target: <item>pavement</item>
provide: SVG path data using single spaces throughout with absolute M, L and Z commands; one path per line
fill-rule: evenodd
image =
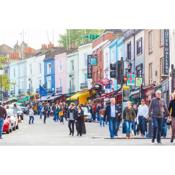
M 0 146 L 147 146 L 162 145 L 160 146 L 169 145 L 175 145 L 175 143 L 170 143 L 170 139 L 162 139 L 162 144 L 152 143 L 150 139 L 144 139 L 138 136 L 136 137 L 133 136 L 132 139 L 126 139 L 125 135 L 122 134 L 120 128 L 119 137 L 112 139 L 109 138 L 109 131 L 108 126 L 102 127 L 99 126 L 99 123 L 86 123 L 86 128 L 87 134 L 82 136 L 83 137 L 77 136 L 75 131 L 75 136 L 69 136 L 69 132 L 67 122 L 63 124 L 54 122 L 52 117 L 47 119 L 46 124 L 43 123 L 43 120 L 39 119 L 39 116 L 35 116 L 35 123 L 31 125 L 28 124 L 28 116 L 26 115 L 23 122 L 19 126 L 19 130 L 14 131 L 9 134 L 3 134 L 3 138 L 0 142 Z M 170 133 L 167 135 L 170 136 Z

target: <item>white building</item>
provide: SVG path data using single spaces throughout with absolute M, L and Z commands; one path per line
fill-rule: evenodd
M 79 47 L 78 50 L 79 57 L 78 64 L 79 65 L 78 74 L 79 84 L 78 91 L 82 91 L 80 90 L 85 89 L 87 88 L 90 89 L 92 85 L 90 84 L 92 84 L 92 80 L 91 79 L 87 79 L 87 56 L 92 54 L 92 43 L 88 43 L 90 44 L 86 44 Z
M 78 71 L 79 73 L 78 69 L 79 71 L 79 58 L 78 60 L 79 55 L 77 51 L 69 53 L 68 52 L 67 59 L 67 73 L 68 71 L 67 78 L 68 82 L 66 83 L 68 83 L 67 88 L 68 88 L 67 92 L 70 93 L 76 92 L 79 91 L 79 76 Z
M 26 73 L 27 77 L 26 78 L 27 92 L 32 92 L 34 93 L 38 91 L 39 87 L 39 86 L 44 84 L 44 61 L 45 55 L 39 55 L 41 56 L 36 56 L 26 59 L 26 65 L 27 75 Z
M 39 86 L 44 84 L 44 63 L 43 61 L 45 57 L 45 55 L 40 55 L 42 56 L 36 56 L 26 59 L 13 62 L 9 64 L 9 71 L 10 87 L 10 91 L 11 95 L 15 95 L 16 96 L 28 93 L 29 92 L 34 92 L 34 93 L 38 90 Z

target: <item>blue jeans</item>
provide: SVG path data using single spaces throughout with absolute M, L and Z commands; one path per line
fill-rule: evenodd
M 162 128 L 163 118 L 161 118 L 153 117 L 152 119 L 153 133 L 153 139 L 152 137 L 153 141 L 156 137 L 157 138 L 157 142 L 160 142 L 161 140 L 161 134 Z
M 56 123 L 59 119 L 58 114 L 54 112 L 54 117 L 53 119 Z
M 35 122 L 34 121 L 34 116 L 29 116 L 29 124 L 33 123 L 32 124 Z
M 117 120 L 116 118 L 116 136 L 118 136 L 118 133 L 121 122 L 121 120 Z
M 139 128 L 141 132 L 141 134 L 145 136 L 146 128 L 146 120 L 143 116 L 139 116 L 138 118 L 139 122 Z
M 126 120 L 125 122 L 126 130 L 126 135 L 128 135 L 132 132 L 131 131 L 133 125 L 133 122 L 131 121 Z
M 0 118 L 0 139 L 2 136 L 3 129 L 4 119 L 2 118 Z
M 40 111 L 40 119 L 42 119 L 42 115 L 43 115 L 42 111 Z
M 167 135 L 167 130 L 168 128 L 167 123 L 167 119 L 165 118 L 163 119 L 162 128 L 161 134 L 165 139 Z
M 109 125 L 110 137 L 113 138 L 116 134 L 116 118 L 111 117 L 109 120 Z
M 104 117 L 99 116 L 101 117 L 99 118 L 100 122 L 100 126 L 105 126 L 105 124 Z

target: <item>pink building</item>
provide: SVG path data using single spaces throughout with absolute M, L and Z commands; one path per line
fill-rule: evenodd
M 56 55 L 55 56 L 55 81 L 56 93 L 62 94 L 66 94 L 67 92 L 67 83 L 68 85 L 67 78 L 67 55 L 65 51 L 64 53 L 63 53 Z

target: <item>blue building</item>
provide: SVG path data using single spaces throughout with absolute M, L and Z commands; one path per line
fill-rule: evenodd
M 57 55 L 61 53 L 64 53 L 65 51 L 65 49 L 61 47 L 55 47 L 50 49 L 49 49 L 46 54 L 46 56 L 44 60 L 44 86 L 46 87 L 48 94 L 55 93 L 56 89 L 56 85 L 54 84 L 56 84 L 55 75 L 55 55 Z
M 55 91 L 55 62 L 54 57 L 46 57 L 44 61 L 44 80 L 45 84 L 44 82 L 46 88 L 49 94 L 50 93 L 54 93 Z
M 109 46 L 110 64 L 111 63 L 117 63 L 117 61 L 121 60 L 122 57 L 124 60 L 124 38 L 122 37 L 120 38 L 118 38 L 111 42 Z M 115 79 L 114 79 L 113 78 L 114 90 L 117 90 L 121 87 L 117 84 L 117 80 Z

